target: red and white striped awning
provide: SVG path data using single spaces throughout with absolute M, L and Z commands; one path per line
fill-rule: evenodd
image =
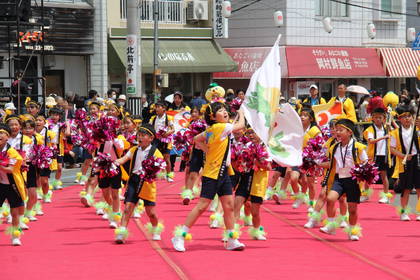
M 416 77 L 417 69 L 420 64 L 420 51 L 414 51 L 409 48 L 379 48 L 379 52 L 385 68 L 388 77 Z

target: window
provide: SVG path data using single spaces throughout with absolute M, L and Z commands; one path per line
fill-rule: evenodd
M 348 5 L 343 3 L 339 3 L 328 0 L 316 0 L 315 2 L 316 16 L 331 17 L 348 17 Z M 344 0 L 341 2 L 346 2 L 347 4 L 350 0 Z
M 385 11 L 381 12 L 382 19 L 383 18 L 395 18 L 400 17 L 400 15 L 387 12 L 383 12 L 386 11 L 401 13 L 402 11 L 402 1 L 400 0 L 381 0 L 380 5 L 380 9 Z

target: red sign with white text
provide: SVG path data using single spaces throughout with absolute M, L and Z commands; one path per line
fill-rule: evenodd
M 265 58 L 268 54 L 271 48 L 265 47 L 258 47 L 254 48 L 225 48 L 224 51 L 231 56 L 231 57 L 238 65 L 238 72 L 217 72 L 213 73 L 213 78 L 218 79 L 232 78 L 243 79 L 250 79 L 252 75 L 263 63 Z
M 304 77 L 384 77 L 386 76 L 378 55 L 375 49 L 371 48 L 354 48 L 332 47 L 286 47 L 286 53 L 288 68 L 288 77 Z

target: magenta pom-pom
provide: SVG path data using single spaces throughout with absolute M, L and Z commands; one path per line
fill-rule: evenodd
M 6 167 L 8 166 L 10 161 L 9 157 L 7 153 L 7 151 L 3 151 L 5 152 L 0 152 L 0 164 L 1 166 Z
M 139 175 L 140 178 L 146 182 L 152 183 L 157 177 L 157 175 L 160 171 L 165 169 L 166 167 L 166 163 L 164 159 L 152 156 L 147 158 L 142 162 L 142 168 L 137 172 L 134 173 L 138 175 Z
M 92 167 L 94 171 L 95 172 L 99 172 L 99 177 L 102 178 L 108 177 L 112 177 L 116 176 L 119 172 L 119 169 L 117 165 L 113 162 L 109 153 L 98 153 L 94 160 Z
M 239 98 L 235 98 L 235 100 L 234 98 L 230 104 L 230 107 L 234 112 L 239 110 L 239 109 L 242 104 L 243 100 Z
M 325 142 L 323 136 L 317 134 L 317 136 L 308 140 L 307 145 L 303 150 L 302 154 L 303 162 L 301 166 L 300 165 L 300 170 L 304 173 L 311 176 L 317 177 L 322 176 L 323 169 L 319 165 L 320 162 L 324 162 L 328 160 L 326 156 L 326 151 L 324 146 Z
M 376 167 L 374 163 L 368 162 L 364 162 L 366 163 L 357 164 L 351 169 L 350 174 L 351 174 L 353 179 L 355 179 L 359 182 L 365 181 L 369 184 L 373 184 L 379 180 L 379 172 L 377 167 Z
M 156 133 L 156 135 L 157 139 L 164 143 L 170 143 L 171 141 L 172 136 L 170 135 L 166 135 L 169 130 L 169 127 L 162 127 L 164 128 L 160 128 Z
M 29 159 L 33 165 L 41 169 L 49 168 L 49 167 L 52 162 L 54 156 L 54 152 L 53 148 L 45 145 L 34 145 L 30 154 L 29 155 Z

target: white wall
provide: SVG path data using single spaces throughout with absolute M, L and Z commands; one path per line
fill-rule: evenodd
M 65 93 L 71 91 L 79 95 L 86 96 L 88 91 L 87 86 L 86 60 L 85 57 L 79 56 L 55 56 L 55 67 L 51 67 L 50 70 L 64 70 Z

